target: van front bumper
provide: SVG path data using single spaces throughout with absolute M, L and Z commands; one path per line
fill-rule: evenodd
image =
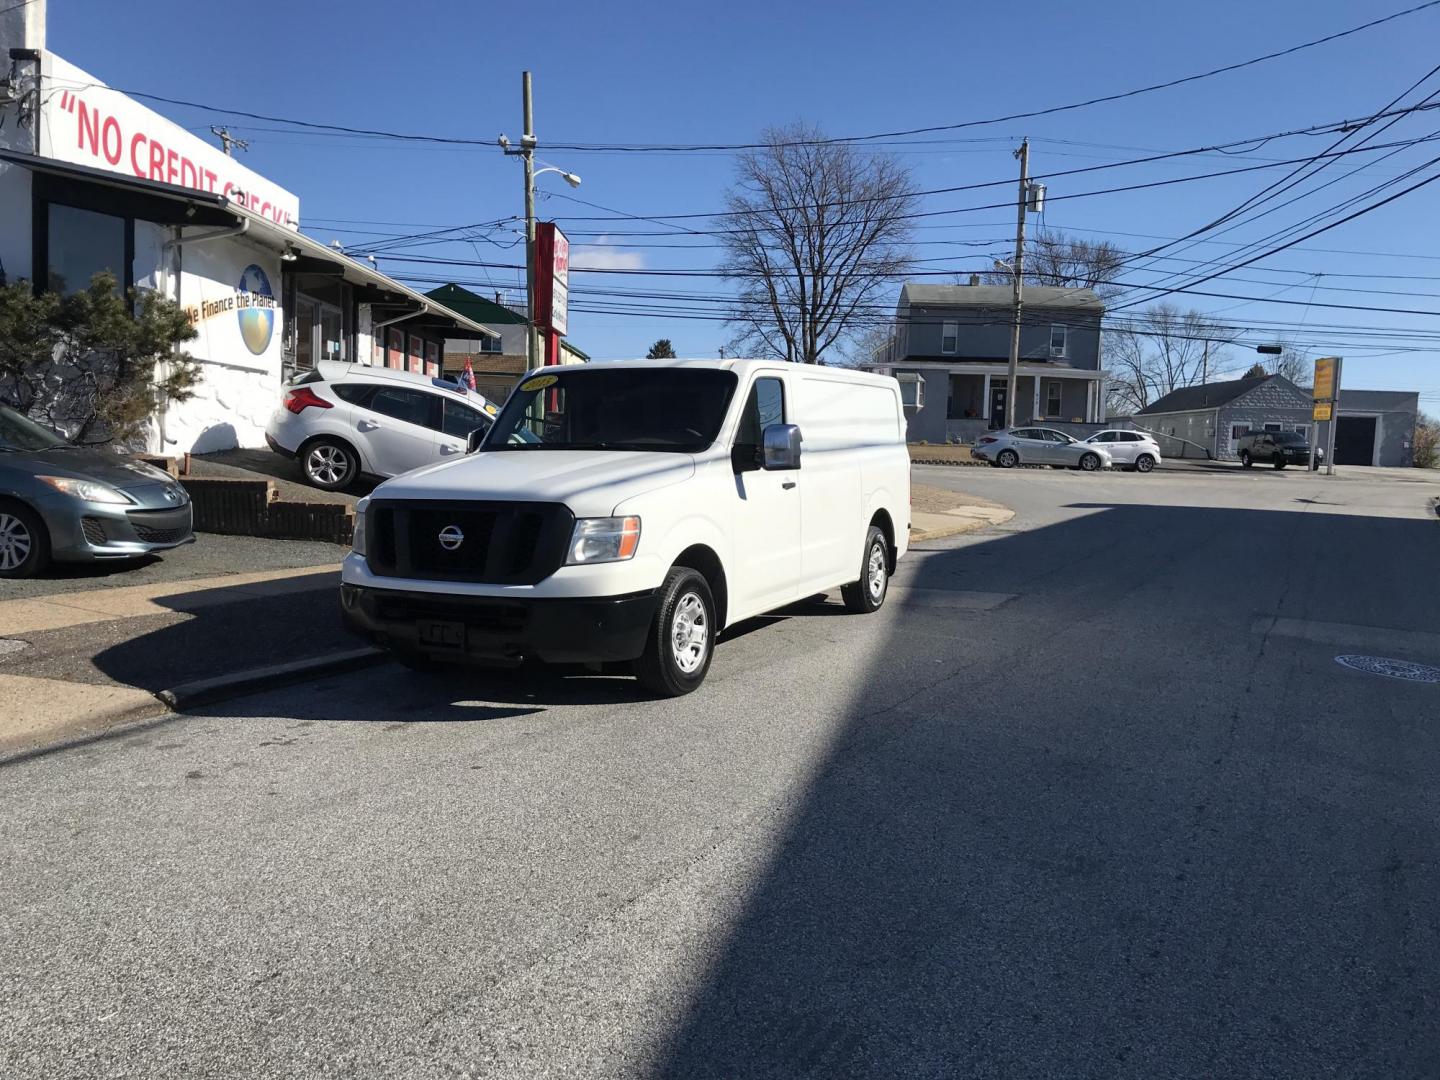
M 502 598 L 391 590 L 344 584 L 341 588 L 342 613 L 347 629 L 369 642 L 393 650 L 491 662 L 516 662 L 531 658 L 550 663 L 590 663 L 634 660 L 643 653 L 659 599 L 654 591 L 611 597 L 573 598 Z

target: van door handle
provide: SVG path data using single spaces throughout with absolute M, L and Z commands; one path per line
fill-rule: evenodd
M 782 483 L 782 488 L 786 490 L 792 489 L 797 486 L 797 482 L 792 480 L 793 481 L 786 481 Z

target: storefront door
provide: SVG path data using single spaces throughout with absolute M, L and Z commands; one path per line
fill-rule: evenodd
M 297 371 L 305 371 L 313 368 L 317 360 L 344 360 L 343 318 L 339 307 L 302 294 L 297 294 L 295 324 L 295 366 Z

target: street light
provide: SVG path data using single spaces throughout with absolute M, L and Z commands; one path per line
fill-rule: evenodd
M 503 134 L 496 140 L 506 156 L 518 156 L 522 158 L 524 170 L 526 257 L 527 335 L 527 365 L 534 369 L 539 351 L 538 330 L 536 326 L 535 224 L 535 177 L 546 172 L 556 172 L 573 188 L 578 188 L 582 182 L 579 176 L 552 165 L 545 165 L 536 172 L 534 152 L 538 142 L 533 129 L 533 119 L 531 73 L 525 70 L 522 74 L 523 114 L 524 128 L 519 149 L 512 149 L 509 139 Z

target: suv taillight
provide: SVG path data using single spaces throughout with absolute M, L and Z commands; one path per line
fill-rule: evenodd
M 307 387 L 301 386 L 288 390 L 283 403 L 285 408 L 295 414 L 299 414 L 309 407 L 316 407 L 326 409 L 333 407 L 332 403 L 321 398 Z

